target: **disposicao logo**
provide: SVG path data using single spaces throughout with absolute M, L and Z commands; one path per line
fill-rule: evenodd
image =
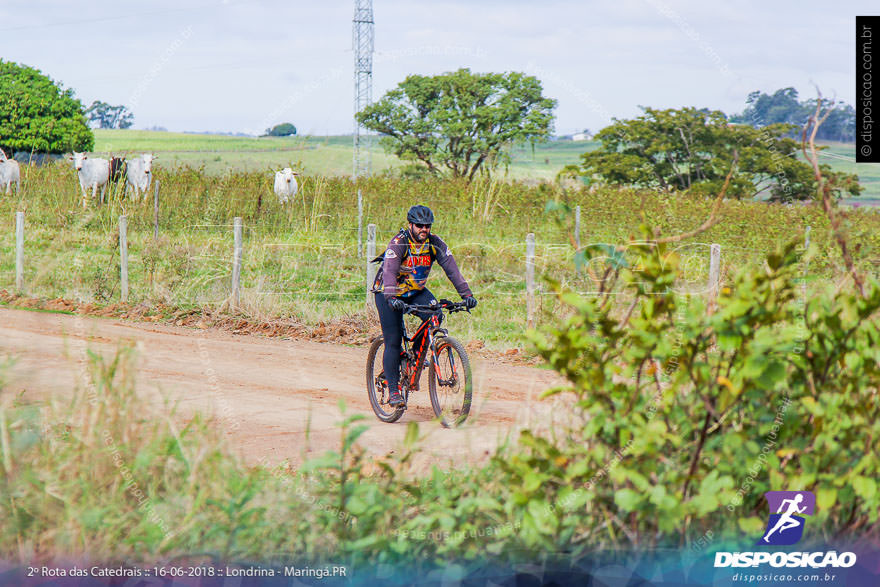
M 755 545 L 764 546 L 787 546 L 795 544 L 802 539 L 806 518 L 802 517 L 814 515 L 816 502 L 814 493 L 807 491 L 770 491 L 765 493 L 770 512 L 769 518 L 765 531 Z M 852 567 L 858 558 L 851 552 L 838 553 L 834 551 L 821 552 L 716 552 L 714 567 L 755 567 L 765 564 L 775 567 L 809 567 L 814 568 L 837 567 Z
M 792 545 L 797 543 L 802 537 L 806 520 L 802 515 L 813 516 L 815 508 L 815 495 L 808 491 L 769 491 L 764 494 L 771 512 L 767 526 L 762 538 L 758 540 L 757 545 Z

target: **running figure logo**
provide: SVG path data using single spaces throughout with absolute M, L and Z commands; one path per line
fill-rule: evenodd
M 768 491 L 765 495 L 771 512 L 765 533 L 757 543 L 759 545 L 793 545 L 801 539 L 806 519 L 797 514 L 813 515 L 815 507 L 815 497 L 813 493 L 808 491 Z

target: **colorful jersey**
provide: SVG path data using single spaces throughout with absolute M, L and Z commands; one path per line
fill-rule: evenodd
M 428 276 L 435 260 L 438 262 L 460 295 L 464 297 L 472 294 L 453 257 L 450 249 L 441 238 L 431 233 L 424 243 L 419 243 L 413 239 L 407 229 L 402 229 L 391 241 L 384 254 L 373 261 L 383 260 L 373 284 L 372 291 L 381 292 L 388 298 L 398 296 L 404 299 L 425 288 Z

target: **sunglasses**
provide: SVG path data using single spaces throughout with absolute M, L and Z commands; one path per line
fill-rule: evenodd
M 413 223 L 415 227 L 423 229 L 430 229 L 432 225 L 430 224 L 423 224 Z

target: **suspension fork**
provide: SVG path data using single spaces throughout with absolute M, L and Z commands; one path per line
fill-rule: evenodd
M 442 384 L 447 381 L 443 379 L 443 375 L 440 368 L 440 356 L 436 354 L 436 350 L 434 351 L 434 359 L 433 363 L 434 367 L 434 372 L 438 382 Z M 450 377 L 450 381 L 454 380 L 457 370 L 455 363 L 455 355 L 447 347 L 446 352 L 449 353 Z
M 435 343 L 436 338 L 442 338 L 447 334 L 447 331 L 439 327 L 439 322 L 434 325 L 431 331 L 430 348 L 432 355 L 432 362 L 436 379 L 440 382 L 444 381 L 442 375 L 440 368 L 440 356 L 437 352 L 437 349 Z M 456 371 L 454 354 L 450 353 L 449 357 L 451 370 L 451 376 L 454 377 Z M 441 335 L 435 338 L 434 333 L 441 333 Z

